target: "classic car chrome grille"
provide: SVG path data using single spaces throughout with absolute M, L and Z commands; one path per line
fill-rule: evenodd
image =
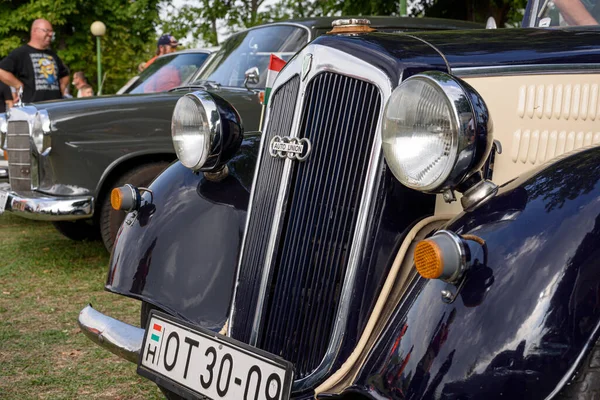
M 268 155 L 268 144 L 274 135 L 287 136 L 291 129 L 300 80 L 299 76 L 295 76 L 282 86 L 273 94 L 271 115 L 281 116 L 272 120 L 265 134 L 263 154 L 256 184 L 257 190 L 253 202 L 253 207 L 262 211 L 257 217 L 250 218 L 248 228 L 247 241 L 238 279 L 246 283 L 238 286 L 237 298 L 245 300 L 236 303 L 236 323 L 232 328 L 232 336 L 244 342 L 249 342 L 253 319 L 260 283 L 260 279 L 255 279 L 262 269 L 266 251 L 266 245 L 273 220 L 276 199 L 284 163 Z
M 9 180 L 11 189 L 18 192 L 31 190 L 31 159 L 29 135 L 29 124 L 25 121 L 8 122 L 7 137 L 7 146 L 9 165 Z
M 307 86 L 298 136 L 307 138 L 313 143 L 309 158 L 304 162 L 293 162 L 287 207 L 281 220 L 281 235 L 276 244 L 264 309 L 258 328 L 257 346 L 293 362 L 295 366 L 295 379 L 301 379 L 311 374 L 322 361 L 329 344 L 348 264 L 348 257 L 357 220 L 357 216 L 381 106 L 381 96 L 376 86 L 360 80 L 330 72 L 319 73 Z M 234 337 L 248 341 L 251 334 L 252 317 L 256 311 L 256 295 L 249 297 L 247 291 L 256 291 L 258 279 L 247 279 L 264 265 L 269 229 L 257 229 L 259 220 L 272 224 L 272 215 L 279 191 L 272 189 L 281 178 L 281 171 L 267 177 L 265 171 L 271 171 L 274 164 L 284 165 L 284 160 L 268 156 L 268 146 L 264 145 L 263 151 L 243 256 L 235 302 L 237 308 L 231 333 L 243 333 Z M 276 112 L 272 109 L 270 124 L 290 119 L 291 115 Z M 240 305 L 253 312 L 241 321 L 239 310 Z M 263 143 L 269 144 L 268 136 Z

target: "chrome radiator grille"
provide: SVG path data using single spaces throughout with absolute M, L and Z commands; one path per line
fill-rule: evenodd
M 259 291 L 260 279 L 254 279 L 262 271 L 266 250 L 266 245 L 273 220 L 275 205 L 284 163 L 269 156 L 267 148 L 272 137 L 276 135 L 285 136 L 290 134 L 299 86 L 300 79 L 297 75 L 273 94 L 271 115 L 280 116 L 273 119 L 265 133 L 265 144 L 256 185 L 257 188 L 252 207 L 260 211 L 257 215 L 249 220 L 243 261 L 243 266 L 240 270 L 239 280 L 246 283 L 238 286 L 236 297 L 244 300 L 237 303 L 236 324 L 232 328 L 232 336 L 247 343 L 249 343 L 255 308 Z
M 258 329 L 258 347 L 280 356 L 294 363 L 296 380 L 311 374 L 324 358 L 336 318 L 343 282 L 348 266 L 348 257 L 357 221 L 357 217 L 381 107 L 380 93 L 374 85 L 357 79 L 325 71 L 317 76 L 307 85 L 298 136 L 308 138 L 312 143 L 312 152 L 306 162 L 293 162 L 287 206 L 281 224 L 281 235 L 276 245 L 263 314 Z M 253 203 L 247 237 L 256 239 L 247 241 L 241 264 L 241 271 L 260 269 L 264 264 L 264 255 L 270 229 L 256 231 L 259 221 L 271 221 L 277 193 L 272 187 L 279 185 L 283 160 L 270 157 L 265 147 L 258 173 L 265 175 L 265 165 L 280 164 L 276 172 L 257 181 L 254 195 L 262 201 Z M 272 109 L 270 130 L 274 120 L 288 120 L 291 116 Z M 253 314 L 246 321 L 241 338 L 248 341 Z M 246 284 L 240 279 L 236 304 L 243 299 L 250 301 L 250 297 L 241 297 L 241 288 Z M 247 302 L 247 306 L 255 313 L 256 302 Z M 234 318 L 234 324 L 239 326 L 240 320 Z M 253 258 L 260 251 L 260 258 Z
M 11 189 L 18 192 L 31 190 L 31 159 L 29 135 L 29 124 L 25 121 L 8 122 L 7 137 L 7 147 L 9 163 L 9 180 Z

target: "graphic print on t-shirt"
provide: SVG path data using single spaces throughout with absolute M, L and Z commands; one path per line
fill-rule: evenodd
M 33 65 L 36 91 L 43 90 L 60 90 L 57 74 L 58 68 L 54 59 L 52 56 L 42 53 L 30 53 L 31 60 Z

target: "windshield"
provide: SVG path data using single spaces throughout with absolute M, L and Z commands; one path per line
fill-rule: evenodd
M 224 42 L 221 47 L 212 57 L 194 80 L 210 81 L 227 87 L 244 87 L 245 73 L 249 68 L 258 67 L 260 78 L 258 84 L 252 85 L 253 88 L 261 89 L 265 87 L 267 70 L 270 56 L 273 53 L 287 61 L 309 41 L 308 31 L 300 27 L 288 25 L 274 25 L 265 27 L 253 29 L 234 35 Z
M 186 82 L 199 68 L 208 57 L 208 53 L 173 53 L 168 56 L 159 57 L 146 69 L 141 73 L 139 77 L 125 92 L 130 94 L 149 93 L 167 91 Z
M 538 5 L 535 17 L 535 26 L 540 27 L 586 26 L 598 25 L 600 18 L 600 0 L 538 0 Z

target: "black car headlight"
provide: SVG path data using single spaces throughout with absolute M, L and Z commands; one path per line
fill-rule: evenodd
M 238 113 L 229 103 L 217 96 L 201 91 L 187 94 L 178 100 L 174 110 L 171 125 L 172 140 L 177 156 L 183 165 L 195 171 L 210 171 L 217 170 L 225 164 L 237 150 L 241 144 L 243 132 L 241 119 Z
M 392 172 L 401 183 L 416 190 L 435 193 L 454 188 L 481 168 L 491 148 L 492 142 L 491 123 L 485 103 L 472 87 L 459 79 L 445 73 L 435 71 L 415 75 L 402 82 L 392 93 L 385 107 L 382 134 L 384 156 Z

